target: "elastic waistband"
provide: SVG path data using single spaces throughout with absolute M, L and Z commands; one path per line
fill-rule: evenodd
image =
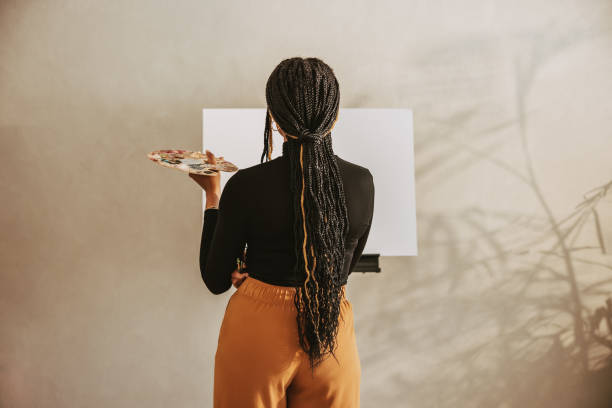
M 296 310 L 294 302 L 294 296 L 297 289 L 291 286 L 288 287 L 270 284 L 249 276 L 246 277 L 246 278 L 238 288 L 236 292 L 237 294 L 254 297 L 262 301 L 280 306 L 286 308 Z M 346 285 L 342 285 L 341 290 L 343 299 L 346 299 Z

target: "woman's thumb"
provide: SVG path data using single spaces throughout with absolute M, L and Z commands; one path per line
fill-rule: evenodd
M 208 150 L 205 151 L 207 156 L 207 161 L 212 164 L 216 164 L 216 159 L 213 153 Z

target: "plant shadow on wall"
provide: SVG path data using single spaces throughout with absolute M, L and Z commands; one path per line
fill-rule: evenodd
M 611 182 L 594 190 L 571 214 L 558 221 L 551 219 L 548 225 L 524 215 L 496 215 L 506 221 L 506 226 L 489 231 L 481 221 L 495 215 L 475 210 L 469 210 L 461 214 L 460 223 L 438 219 L 433 221 L 426 234 L 431 234 L 429 242 L 433 243 L 440 230 L 451 236 L 464 227 L 475 232 L 470 238 L 446 242 L 442 250 L 446 252 L 448 263 L 440 275 L 450 276 L 446 301 L 448 309 L 462 311 L 454 315 L 451 336 L 440 338 L 437 329 L 423 335 L 439 339 L 439 344 L 459 344 L 455 350 L 460 350 L 439 363 L 450 380 L 445 387 L 434 386 L 428 391 L 436 393 L 440 406 L 519 407 L 610 407 L 612 402 L 611 384 L 612 380 L 612 315 L 610 258 L 602 236 L 597 204 L 606 204 L 605 198 L 610 198 Z M 579 237 L 585 238 L 584 231 L 588 229 L 596 245 L 578 245 Z M 490 277 L 492 285 L 477 285 L 474 276 L 485 281 Z M 532 240 L 520 240 L 527 236 L 535 236 Z M 470 297 L 467 285 L 474 289 Z
M 521 213 L 497 212 L 479 208 L 468 208 L 455 217 L 438 214 L 419 213 L 419 257 L 410 260 L 412 272 L 382 288 L 386 297 L 374 315 L 360 317 L 358 330 L 378 347 L 359 350 L 370 379 L 363 394 L 385 406 L 555 408 L 612 407 L 612 231 L 601 228 L 612 223 L 612 181 L 586 191 L 572 212 L 560 219 L 555 216 L 538 182 L 528 147 L 526 100 L 536 68 L 548 57 L 571 43 L 564 38 L 558 42 L 537 40 L 527 64 L 516 64 L 517 118 L 472 135 L 469 144 L 444 138 L 444 149 L 429 145 L 423 149 L 437 150 L 435 156 L 417 168 L 417 178 L 445 165 L 444 176 L 448 180 L 473 163 L 488 162 L 528 189 L 543 216 Z M 501 143 L 495 138 L 499 129 L 517 127 L 522 166 L 514 166 L 492 155 Z M 453 130 L 459 128 L 474 114 L 473 110 L 452 119 Z M 549 48 L 537 48 L 538 41 L 544 41 Z M 480 149 L 472 146 L 488 144 L 490 148 Z M 427 143 L 435 138 L 428 132 Z

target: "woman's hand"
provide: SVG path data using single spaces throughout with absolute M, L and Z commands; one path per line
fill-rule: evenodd
M 243 273 L 240 273 L 238 268 L 232 274 L 232 284 L 237 288 L 241 285 L 244 280 L 248 277 L 248 273 L 247 272 Z
M 217 205 L 221 194 L 220 187 L 220 171 L 215 171 L 216 175 L 202 175 L 189 173 L 189 177 L 191 178 L 206 191 L 207 207 Z M 213 153 L 206 149 L 207 162 L 213 164 L 217 163 L 216 159 Z M 223 155 L 218 158 L 223 160 Z

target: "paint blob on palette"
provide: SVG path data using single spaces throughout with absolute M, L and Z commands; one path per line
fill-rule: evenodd
M 238 170 L 237 166 L 223 159 L 216 158 L 217 164 L 208 163 L 206 154 L 198 151 L 194 151 L 177 149 L 178 150 L 158 150 L 148 153 L 147 157 L 151 160 L 165 167 L 177 169 L 183 172 L 204 175 L 213 175 L 220 171 L 234 172 Z

